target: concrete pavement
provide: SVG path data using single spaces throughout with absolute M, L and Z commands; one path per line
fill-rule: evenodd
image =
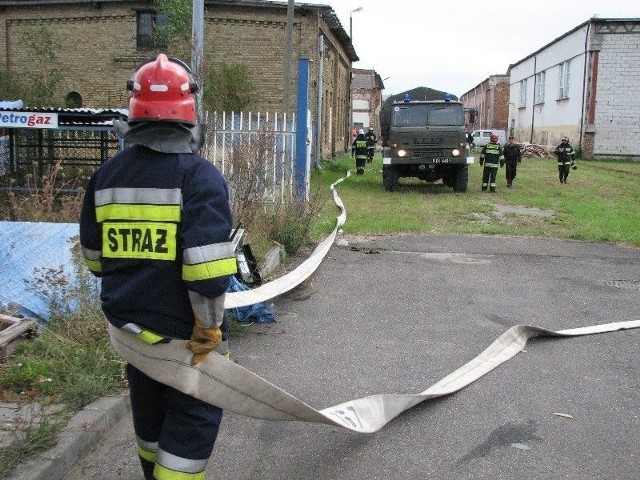
M 559 329 L 640 318 L 640 249 L 558 240 L 487 236 L 428 235 L 340 238 L 314 276 L 301 287 L 274 300 L 278 324 L 246 326 L 246 335 L 233 341 L 232 353 L 239 363 L 318 409 L 352 399 L 377 393 L 420 392 L 474 357 L 511 325 L 530 324 Z M 462 479 L 495 478 L 543 479 L 586 478 L 617 479 L 634 478 L 640 459 L 640 371 L 637 360 L 640 349 L 640 331 L 634 330 L 578 338 L 533 340 L 522 353 L 457 394 L 416 406 L 373 435 L 362 435 L 323 425 L 261 421 L 226 413 L 206 478 L 281 480 L 308 478 L 322 480 L 448 478 Z M 111 426 L 81 439 L 66 451 L 42 456 L 53 465 L 43 476 L 16 476 L 20 480 L 141 479 L 125 396 L 116 400 L 115 411 L 105 407 L 95 425 Z M 94 430 L 84 421 L 75 431 Z

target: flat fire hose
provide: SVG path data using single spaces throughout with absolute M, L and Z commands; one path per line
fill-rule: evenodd
M 209 353 L 202 362 L 195 366 L 190 365 L 192 353 L 186 346 L 187 340 L 173 340 L 169 343 L 150 345 L 141 340 L 134 334 L 108 325 L 112 344 L 121 357 L 152 378 L 201 400 L 241 415 L 265 420 L 310 422 L 343 427 L 356 432 L 367 433 L 376 432 L 401 413 L 423 401 L 448 395 L 465 387 L 511 358 L 523 349 L 531 337 L 569 337 L 640 328 L 640 319 L 555 331 L 528 325 L 517 325 L 507 330 L 480 354 L 424 391 L 411 394 L 380 394 L 363 397 L 320 410 L 317 410 L 252 372 L 214 352 Z M 254 290 L 227 294 L 226 308 L 248 305 L 275 297 L 293 288 L 311 275 L 319 265 L 333 243 L 339 227 L 344 224 L 346 217 L 344 206 L 335 189 L 335 185 L 345 179 L 343 178 L 331 185 L 336 203 L 342 211 L 331 235 L 318 245 L 311 256 L 294 271 Z

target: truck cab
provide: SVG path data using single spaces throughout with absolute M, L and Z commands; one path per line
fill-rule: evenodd
M 454 192 L 463 192 L 467 190 L 468 176 L 468 165 L 473 162 L 466 139 L 463 103 L 449 99 L 435 100 L 412 100 L 407 96 L 400 102 L 393 102 L 387 110 L 386 119 L 381 119 L 383 143 L 383 184 L 387 191 L 398 190 L 398 180 L 402 177 L 414 177 L 429 182 L 442 180 L 444 184 L 453 188 Z

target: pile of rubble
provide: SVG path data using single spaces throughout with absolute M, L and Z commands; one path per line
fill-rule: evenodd
M 527 143 L 518 144 L 522 153 L 522 157 L 528 157 L 549 158 L 555 156 L 553 152 L 554 148 L 546 146 Z

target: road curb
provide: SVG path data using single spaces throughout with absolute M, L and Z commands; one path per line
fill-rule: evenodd
M 98 399 L 73 416 L 67 425 L 57 436 L 57 444 L 52 448 L 38 455 L 24 464 L 20 465 L 12 477 L 13 480 L 62 480 L 76 462 L 96 446 L 104 434 L 126 414 L 130 412 L 129 392 L 127 391 L 119 395 L 109 396 Z

